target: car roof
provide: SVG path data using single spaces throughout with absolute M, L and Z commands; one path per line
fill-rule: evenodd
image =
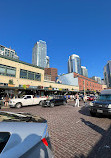
M 111 89 L 107 89 L 102 91 L 101 90 L 101 94 L 111 94 Z

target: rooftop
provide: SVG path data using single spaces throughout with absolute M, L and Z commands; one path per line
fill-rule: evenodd
M 36 66 L 32 64 L 21 61 L 20 60 L 11 58 L 6 56 L 0 55 L 0 57 L 6 59 L 16 62 L 30 66 L 41 69 L 45 70 L 44 69 L 44 68 Z

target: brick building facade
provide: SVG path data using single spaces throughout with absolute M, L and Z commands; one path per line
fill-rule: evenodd
M 91 91 L 100 92 L 102 89 L 102 85 L 98 83 L 94 80 L 87 77 L 86 77 L 74 72 L 74 78 L 78 78 L 79 90 L 80 91 L 84 91 L 85 88 L 85 91 Z
M 55 68 L 45 68 L 44 71 L 44 75 L 50 75 L 51 77 L 51 81 L 56 81 L 56 77 L 58 76 L 57 71 L 57 69 Z

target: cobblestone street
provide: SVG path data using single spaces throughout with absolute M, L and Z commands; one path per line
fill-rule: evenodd
M 81 101 L 80 103 L 81 107 L 73 107 L 74 103 L 75 102 L 70 102 L 65 105 L 57 106 L 53 108 L 45 108 L 38 106 L 34 106 L 26 107 L 19 109 L 3 109 L 1 110 L 16 112 L 26 112 L 38 115 L 48 120 L 48 126 L 51 139 L 51 142 L 54 150 L 55 158 L 110 158 L 111 156 L 111 119 L 107 117 L 91 117 L 88 108 L 83 106 L 83 102 Z

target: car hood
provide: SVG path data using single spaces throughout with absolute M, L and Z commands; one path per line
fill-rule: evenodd
M 19 101 L 24 100 L 21 98 L 17 98 L 15 99 L 11 99 L 10 101 L 18 102 Z
M 10 137 L 8 141 L 1 154 L 0 153 L 0 158 L 7 158 L 7 156 L 7 155 L 11 155 L 8 157 L 12 158 L 19 157 L 22 155 L 38 143 L 40 142 L 44 134 L 44 130 L 45 132 L 47 128 L 47 123 L 35 123 L 29 122 L 31 123 L 21 122 L 0 122 L 0 132 L 8 132 L 10 133 Z
M 97 100 L 99 101 L 93 101 L 94 104 L 99 104 L 106 105 L 111 104 L 111 101 L 101 101 Z

